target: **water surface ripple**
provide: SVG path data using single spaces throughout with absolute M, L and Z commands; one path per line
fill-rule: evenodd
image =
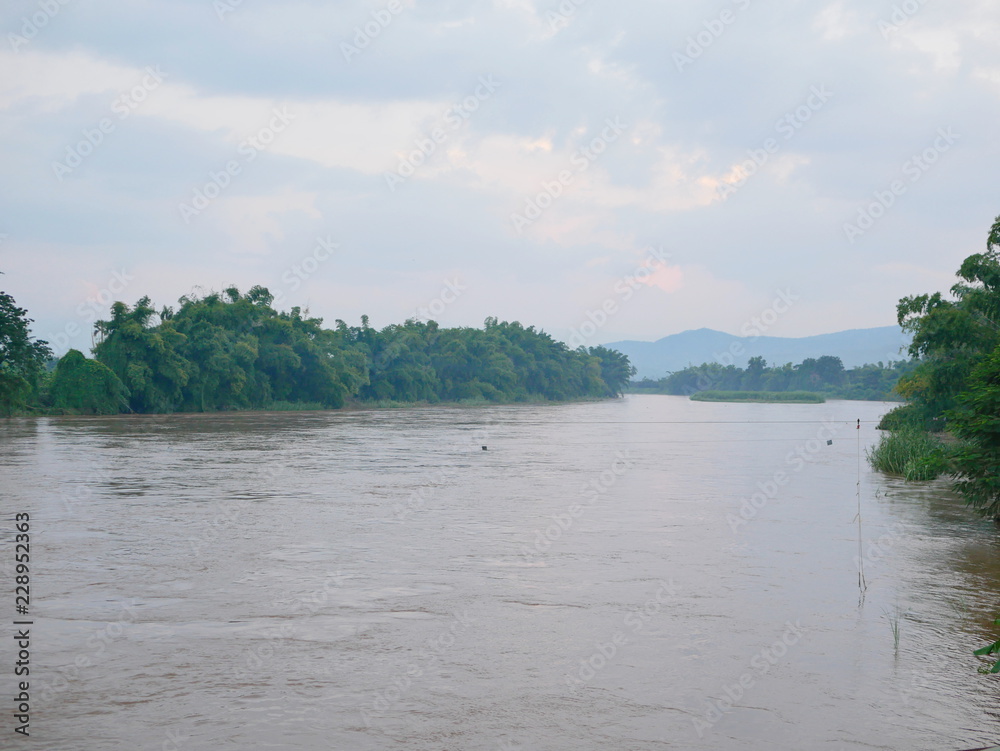
M 11 420 L 0 423 L 2 512 L 32 515 L 32 739 L 45 749 L 327 749 L 432 751 L 718 749 L 962 749 L 999 741 L 997 677 L 978 675 L 972 650 L 993 639 L 1000 571 L 997 530 L 972 516 L 942 483 L 910 484 L 860 468 L 866 596 L 858 601 L 858 440 L 869 446 L 885 404 L 753 405 L 694 403 L 678 397 L 632 396 L 622 400 L 576 405 Z M 896 650 L 890 621 L 900 623 Z

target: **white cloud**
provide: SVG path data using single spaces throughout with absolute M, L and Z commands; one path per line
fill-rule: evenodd
M 866 26 L 865 21 L 856 10 L 850 8 L 844 0 L 839 0 L 823 8 L 817 15 L 813 27 L 820 32 L 825 40 L 832 41 L 839 41 L 847 37 L 870 31 L 870 26 Z
M 141 69 L 109 63 L 81 51 L 54 53 L 26 50 L 16 53 L 0 48 L 0 70 L 4 71 L 0 79 L 0 110 L 31 102 L 40 113 L 51 113 L 71 105 L 82 95 L 106 92 L 110 94 L 135 86 L 142 77 Z M 109 107 L 113 97 L 109 95 Z
M 170 67 L 162 66 L 166 81 L 133 111 L 135 116 L 157 118 L 207 133 L 218 134 L 235 146 L 269 126 L 276 108 L 285 108 L 294 119 L 285 133 L 280 134 L 267 151 L 313 161 L 325 167 L 353 169 L 368 174 L 379 174 L 392 166 L 395 149 L 411 150 L 414 141 L 426 133 L 421 128 L 443 116 L 450 103 L 421 101 L 378 101 L 366 104 L 337 101 L 301 101 L 243 96 L 225 96 L 201 93 L 193 85 L 172 81 Z M 7 73 L 0 81 L 0 109 L 8 109 L 31 100 L 38 100 L 40 111 L 50 113 L 72 106 L 82 95 L 107 92 L 109 108 L 118 95 L 140 84 L 147 73 L 144 67 L 131 68 L 107 63 L 80 52 L 55 54 L 35 52 L 16 54 L 0 51 L 0 65 Z

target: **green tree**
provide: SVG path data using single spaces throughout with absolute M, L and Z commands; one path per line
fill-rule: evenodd
M 841 358 L 827 355 L 819 357 L 816 362 L 815 372 L 824 384 L 839 386 L 845 382 L 845 370 Z
M 112 370 L 125 385 L 130 393 L 130 409 L 139 412 L 169 412 L 181 410 L 184 401 L 183 389 L 195 368 L 179 353 L 186 337 L 175 329 L 175 319 L 163 321 L 157 326 L 150 325 L 156 314 L 148 297 L 143 297 L 131 308 L 120 301 L 112 304 L 110 320 L 96 322 L 95 327 L 100 339 L 94 349 L 95 356 Z
M 893 390 L 900 377 L 913 371 L 916 366 L 915 361 L 871 364 L 845 370 L 839 357 L 825 356 L 816 359 L 811 358 L 796 366 L 791 363 L 768 367 L 762 357 L 751 358 L 746 370 L 714 363 L 706 363 L 673 372 L 657 382 L 644 381 L 641 390 L 680 395 L 690 395 L 706 390 L 750 391 L 761 390 L 779 392 L 806 390 L 823 392 L 837 398 L 883 400 L 895 398 Z
M 757 390 L 761 389 L 767 367 L 766 360 L 760 356 L 754 356 L 749 359 L 745 374 L 744 387 L 747 390 Z
M 0 290 L 0 413 L 9 414 L 26 406 L 32 394 L 37 388 L 39 380 L 44 370 L 46 360 L 53 355 L 45 340 L 35 340 L 31 337 L 29 326 L 32 320 L 27 317 L 27 311 L 17 306 L 12 296 Z
M 935 418 L 958 406 L 958 398 L 968 382 L 975 366 L 1000 344 L 1000 220 L 999 216 L 988 237 L 986 252 L 968 256 L 957 273 L 961 280 L 950 289 L 954 300 L 945 299 L 941 292 L 903 298 L 897 306 L 898 321 L 905 330 L 912 332 L 913 339 L 909 349 L 911 356 L 921 360 L 920 366 L 901 380 L 899 391 L 925 419 Z
M 590 347 L 587 354 L 598 359 L 600 366 L 600 377 L 604 384 L 604 395 L 611 397 L 619 396 L 624 390 L 637 371 L 631 364 L 627 356 L 617 351 L 602 346 Z
M 999 216 L 991 228 L 984 253 L 975 254 L 965 259 L 958 272 L 960 281 L 951 288 L 951 301 L 939 293 L 902 298 L 897 308 L 899 323 L 914 334 L 910 354 L 921 359 L 920 363 L 901 379 L 897 389 L 910 403 L 886 416 L 879 427 L 901 430 L 928 427 L 933 419 L 947 418 L 949 430 L 962 441 L 951 452 L 951 466 L 934 467 L 930 475 L 949 470 L 956 475 L 956 488 L 977 511 L 1000 521 L 1000 220 Z M 934 457 L 926 457 L 925 465 L 932 467 Z
M 626 356 L 602 347 L 575 351 L 534 328 L 488 318 L 482 330 L 471 328 L 441 329 L 435 321 L 410 320 L 375 330 L 364 315 L 360 327 L 349 327 L 339 319 L 331 330 L 299 308 L 277 313 L 271 306 L 274 298 L 266 288 L 257 286 L 243 296 L 235 286 L 200 297 L 181 297 L 177 310 L 164 306 L 158 315 L 147 297 L 131 307 L 116 301 L 109 320 L 97 322 L 98 343 L 94 352 L 127 386 L 134 411 L 218 410 L 268 407 L 277 401 L 339 407 L 349 399 L 414 401 L 467 400 L 510 401 L 615 396 L 635 373 Z
M 49 393 L 52 406 L 59 410 L 82 414 L 117 414 L 127 409 L 128 390 L 122 382 L 112 371 L 99 361 L 88 359 L 78 350 L 72 349 L 59 360 L 53 375 Z
M 1000 346 L 974 368 L 967 387 L 958 397 L 958 407 L 950 413 L 949 429 L 963 441 L 954 456 L 954 471 L 957 478 L 956 487 L 971 505 L 984 515 L 1000 521 Z

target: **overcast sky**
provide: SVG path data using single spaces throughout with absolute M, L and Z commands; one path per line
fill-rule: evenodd
M 586 344 L 658 337 L 701 326 L 737 333 L 763 314 L 769 335 L 798 336 L 893 324 L 899 296 L 949 288 L 962 258 L 981 249 L 1000 204 L 996 183 L 1000 113 L 1000 17 L 992 0 L 628 2 L 597 0 L 400 0 L 365 2 L 269 2 L 265 0 L 7 0 L 0 16 L 0 193 L 0 286 L 30 311 L 36 336 L 89 352 L 91 323 L 115 299 L 171 304 L 187 293 L 261 284 L 279 296 L 279 307 L 301 306 L 330 323 L 368 316 L 377 328 L 415 316 L 450 325 L 480 326 L 487 315 L 534 325 L 564 340 L 582 329 Z

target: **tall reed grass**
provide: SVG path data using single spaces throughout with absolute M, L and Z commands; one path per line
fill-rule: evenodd
M 934 479 L 948 471 L 947 453 L 941 441 L 926 431 L 913 428 L 907 428 L 883 433 L 877 445 L 866 451 L 866 458 L 873 469 L 889 474 L 898 475 L 910 481 L 925 481 Z
M 894 643 L 894 651 L 898 655 L 901 633 L 900 623 L 904 614 L 898 605 L 893 610 L 883 609 L 883 613 L 889 623 L 892 632 Z

